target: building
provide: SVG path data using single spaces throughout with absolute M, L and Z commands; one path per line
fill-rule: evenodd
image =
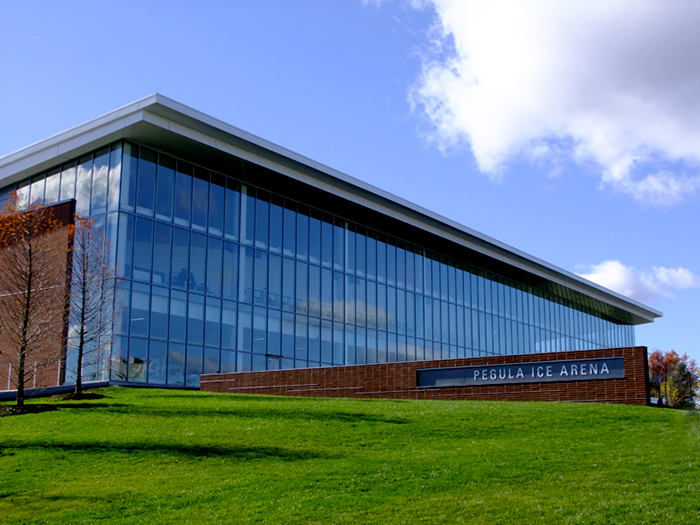
M 18 151 L 0 159 L 0 200 L 16 190 L 23 200 L 53 203 L 75 198 L 77 213 L 93 217 L 108 233 L 120 275 L 118 307 L 121 313 L 105 364 L 88 371 L 88 379 L 144 384 L 198 387 L 201 374 L 291 369 L 592 350 L 634 346 L 634 325 L 653 321 L 660 313 L 395 196 L 156 94 Z M 68 353 L 65 382 L 75 376 Z

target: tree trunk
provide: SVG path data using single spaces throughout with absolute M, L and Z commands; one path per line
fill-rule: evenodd
M 28 257 L 26 289 L 22 323 L 19 358 L 17 374 L 17 393 L 16 404 L 18 407 L 24 405 L 25 391 L 24 393 L 25 373 L 25 361 L 27 350 L 28 331 L 31 309 L 31 298 L 33 274 L 33 269 L 32 246 L 30 241 L 28 248 Z
M 81 328 L 80 335 L 80 339 L 78 348 L 77 365 L 75 392 L 76 397 L 82 395 L 82 363 L 83 359 L 84 337 L 84 332 Z

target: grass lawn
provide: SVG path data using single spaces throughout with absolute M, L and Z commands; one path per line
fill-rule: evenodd
M 177 524 L 235 523 L 549 523 L 700 523 L 700 414 L 645 407 L 580 404 L 437 401 L 342 400 L 229 395 L 182 391 L 111 388 L 101 390 L 105 398 L 85 401 L 31 401 L 56 405 L 55 411 L 0 417 L 0 523 L 22 524 L 119 523 Z

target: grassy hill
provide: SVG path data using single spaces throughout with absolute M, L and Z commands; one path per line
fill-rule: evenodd
M 0 523 L 151 523 L 382 523 L 697 523 L 700 516 L 700 418 L 697 413 L 642 407 L 584 404 L 430 401 L 343 400 L 221 395 L 196 392 L 110 388 L 99 391 L 105 398 L 86 401 L 36 401 L 54 408 L 40 413 L 0 417 Z

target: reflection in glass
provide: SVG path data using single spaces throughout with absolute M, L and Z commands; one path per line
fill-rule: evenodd
M 189 294 L 188 298 L 187 337 L 187 342 L 191 344 L 203 345 L 204 327 L 204 297 L 196 294 Z
M 166 384 L 167 343 L 160 341 L 151 341 L 149 351 L 148 382 L 154 384 Z
M 207 266 L 206 279 L 207 284 L 206 289 L 208 294 L 219 296 L 221 295 L 222 287 L 222 270 L 223 248 L 223 241 L 221 240 L 210 237 L 208 240 Z
M 57 167 L 48 172 L 46 177 L 45 198 L 45 203 L 50 204 L 59 201 L 60 181 L 60 171 Z
M 222 350 L 220 354 L 220 373 L 232 373 L 236 371 L 236 352 L 230 351 Z
M 207 227 L 208 204 L 209 190 L 209 170 L 204 169 L 199 167 L 195 167 L 193 183 L 192 204 L 192 229 L 199 231 L 206 231 Z
M 165 221 L 172 221 L 173 217 L 175 177 L 175 160 L 171 157 L 161 154 L 158 160 L 156 206 L 156 218 Z
M 205 293 L 206 254 L 206 245 L 207 237 L 201 234 L 192 233 L 190 249 L 190 263 L 189 290 L 201 293 Z
M 252 305 L 241 304 L 239 305 L 238 326 L 238 334 L 237 343 L 239 351 L 248 352 L 248 353 L 252 351 Z
M 223 301 L 222 312 L 222 330 L 221 337 L 222 339 L 221 344 L 222 348 L 232 349 L 236 349 L 237 332 L 236 328 L 237 324 L 237 304 L 230 301 Z
M 269 260 L 269 273 L 268 296 L 268 304 L 270 308 L 278 309 L 282 309 L 282 257 L 270 253 Z
M 269 201 L 269 193 L 259 190 L 257 193 L 256 205 L 255 244 L 256 248 L 264 249 L 268 249 L 269 233 L 269 212 L 270 208 Z
M 253 313 L 253 342 L 252 351 L 256 354 L 267 354 L 267 309 L 260 307 L 255 307 Z
M 399 241 L 396 251 L 396 273 L 397 287 L 402 289 L 406 287 L 406 256 L 404 248 L 403 249 L 404 243 Z
M 252 245 L 254 241 L 255 215 L 255 189 L 242 184 L 241 189 L 241 243 Z
M 295 262 L 290 259 L 284 258 L 283 261 L 282 287 L 283 293 L 282 308 L 287 311 L 295 311 Z
M 235 240 L 239 240 L 240 224 L 240 184 L 239 182 L 229 178 L 226 182 L 225 220 L 225 235 L 226 239 Z
M 205 345 L 213 347 L 219 347 L 221 343 L 221 300 L 210 297 L 206 299 L 205 322 Z
M 76 163 L 72 162 L 62 167 L 61 178 L 60 200 L 67 200 L 75 197 L 75 185 L 76 167 Z M 18 193 L 19 195 L 19 188 Z
M 309 298 L 308 291 L 308 264 L 301 262 L 297 262 L 296 267 L 296 312 L 305 314 L 308 313 L 308 302 Z
M 184 385 L 185 365 L 185 346 L 181 344 L 176 344 L 170 343 L 168 346 L 168 377 L 167 381 L 168 385 L 179 386 Z
M 368 230 L 366 240 L 366 275 L 369 280 L 377 280 L 377 247 L 376 232 L 373 230 Z
M 172 268 L 172 286 L 181 289 L 187 289 L 190 281 L 189 264 L 189 259 L 190 235 L 189 231 L 179 228 L 174 228 L 173 233 Z
M 388 238 L 388 242 L 385 247 L 386 247 L 386 256 L 387 278 L 387 283 L 391 286 L 396 286 L 396 251 L 395 240 L 392 238 Z
M 90 214 L 90 203 L 92 180 L 92 154 L 82 157 L 78 162 L 76 181 L 76 213 L 86 217 Z
M 328 365 L 332 364 L 332 354 L 333 350 L 332 343 L 332 338 L 333 334 L 331 322 L 323 320 L 321 323 L 321 357 L 320 362 L 324 365 Z M 311 361 L 318 362 L 318 358 L 309 354 L 309 360 Z
M 224 242 L 223 264 L 223 268 L 222 272 L 223 276 L 222 294 L 224 298 L 232 299 L 236 299 L 238 295 L 238 278 L 239 272 L 238 268 L 239 254 L 239 250 L 238 245 L 230 242 Z
M 366 229 L 358 224 L 355 239 L 355 272 L 358 277 L 366 277 Z
M 211 183 L 209 187 L 209 217 L 208 222 L 209 234 L 219 236 L 224 235 L 224 227 L 226 188 L 226 178 L 212 171 L 211 176 Z
M 155 226 L 155 232 L 153 256 L 153 283 L 168 286 L 170 285 L 171 265 L 171 247 L 172 227 L 158 222 Z
M 308 213 L 309 211 L 307 207 L 299 205 L 296 217 L 297 221 L 297 245 L 296 254 L 297 258 L 304 261 L 308 260 L 309 242 L 309 220 Z
M 132 289 L 131 302 L 130 334 L 147 337 L 149 334 L 150 288 L 147 284 L 133 283 Z
M 105 213 L 107 209 L 107 196 L 108 186 L 109 164 L 109 148 L 107 147 L 96 152 L 95 154 L 92 178 L 92 215 Z
M 116 211 L 119 207 L 121 176 L 122 152 L 122 147 L 121 143 L 112 144 L 110 158 L 109 178 L 108 187 L 108 211 Z
M 295 338 L 295 358 L 297 361 L 302 360 L 306 360 L 308 357 L 308 351 L 307 326 L 309 326 L 307 318 L 302 315 L 296 315 Z M 312 318 L 311 320 L 312 324 L 314 321 Z
M 32 182 L 30 188 L 30 203 L 43 202 L 45 194 L 45 178 L 43 174 L 42 175 L 36 176 L 32 178 Z
M 269 248 L 272 253 L 282 253 L 283 245 L 283 216 L 284 212 L 283 205 L 283 199 L 276 195 L 272 195 L 270 209 L 270 244 Z
M 295 342 L 294 338 L 295 324 L 294 314 L 285 312 L 282 315 L 282 344 L 281 355 L 286 358 L 293 358 L 295 354 Z
M 281 312 L 273 310 L 268 310 L 267 353 L 267 354 L 274 356 L 281 356 L 281 339 L 282 317 Z
M 153 287 L 152 291 L 151 306 L 151 338 L 167 340 L 168 336 L 169 299 L 169 292 L 166 288 Z
M 266 252 L 259 250 L 255 250 L 254 288 L 253 304 L 261 306 L 267 306 L 267 290 L 268 268 L 268 255 Z
M 200 383 L 200 376 L 203 370 L 203 349 L 198 346 L 193 346 L 187 345 L 186 369 L 185 384 L 187 386 L 198 387 Z
M 293 201 L 285 200 L 283 234 L 283 251 L 284 255 L 292 257 L 296 256 L 296 205 Z
M 320 264 L 321 254 L 321 213 L 314 209 L 310 209 L 309 228 L 309 262 L 316 264 Z
M 137 213 L 151 217 L 154 215 L 155 203 L 156 169 L 156 153 L 145 148 L 140 148 L 140 155 L 138 171 L 137 196 Z
M 387 336 L 386 332 L 378 331 L 377 334 L 377 363 L 385 363 L 388 361 L 387 340 Z
M 127 380 L 133 382 L 147 382 L 148 360 L 148 340 L 136 338 L 131 338 L 129 346 L 128 371 L 128 375 Z
M 314 265 L 309 265 L 309 286 L 308 311 L 309 315 L 316 317 L 320 316 L 321 304 L 321 269 Z
M 204 350 L 203 371 L 201 372 L 204 374 L 213 374 L 218 373 L 220 369 L 219 364 L 220 352 L 218 349 L 205 347 Z
M 334 236 L 333 225 L 333 217 L 326 214 L 323 215 L 322 230 L 322 240 L 321 247 L 322 245 L 321 262 L 324 267 L 332 267 L 333 263 L 333 240 Z
M 333 359 L 332 364 L 337 365 L 344 365 L 344 328 L 342 323 L 337 323 L 333 323 Z
M 153 232 L 154 222 L 137 216 L 134 240 L 133 275 L 134 279 L 145 281 L 151 281 L 153 245 Z
M 120 192 L 121 198 L 120 209 L 126 211 L 132 212 L 135 210 L 136 202 L 137 173 L 138 171 L 138 146 L 125 142 L 124 145 L 122 170 L 121 179 L 121 188 Z M 64 198 L 62 190 L 62 199 Z
M 343 271 L 345 265 L 345 257 L 344 253 L 345 241 L 345 221 L 339 218 L 336 218 L 334 224 L 333 258 L 333 265 L 335 270 Z
M 176 168 L 175 189 L 174 218 L 175 224 L 182 226 L 190 226 L 191 209 L 192 187 L 193 176 L 194 170 L 191 164 L 181 161 L 177 161 Z

